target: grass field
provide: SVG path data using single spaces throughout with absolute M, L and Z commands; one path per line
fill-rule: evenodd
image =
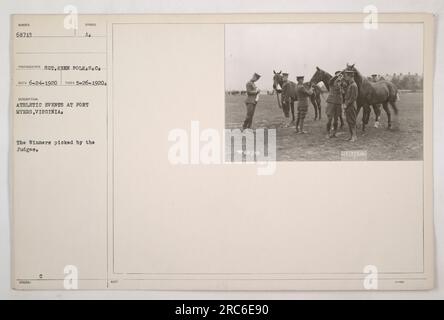
M 314 122 L 314 108 L 310 105 L 304 128 L 309 133 L 304 135 L 296 134 L 294 126 L 285 128 L 285 119 L 282 111 L 277 107 L 276 95 L 261 95 L 257 105 L 252 128 L 275 128 L 277 132 L 277 160 L 285 161 L 294 160 L 341 160 L 341 151 L 367 151 L 367 160 L 422 160 L 423 152 L 423 94 L 418 93 L 401 93 L 400 99 L 397 103 L 399 111 L 398 117 L 392 114 L 393 129 L 387 131 L 387 117 L 383 108 L 381 111 L 380 128 L 374 128 L 374 114 L 372 109 L 370 121 L 364 133 L 358 128 L 358 141 L 354 142 L 346 141 L 348 134 L 348 129 L 345 123 L 343 130 L 338 131 L 337 138 L 330 139 L 326 138 L 326 119 L 325 110 L 327 93 L 322 100 L 322 119 Z M 226 95 L 225 124 L 226 129 L 241 128 L 246 112 L 244 102 L 245 96 L 236 96 Z M 361 125 L 362 109 L 358 117 L 358 124 Z

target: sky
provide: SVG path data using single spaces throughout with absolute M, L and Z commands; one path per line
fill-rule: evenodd
M 356 68 L 364 75 L 378 74 L 409 73 L 407 72 L 422 74 L 423 60 L 423 31 L 422 24 L 380 23 L 377 30 L 366 30 L 361 23 L 344 23 L 314 24 L 226 24 L 225 29 L 225 78 L 226 90 L 244 90 L 245 85 L 255 71 L 263 76 L 257 84 L 259 88 L 270 90 L 272 86 L 273 70 L 286 72 L 290 73 L 290 80 L 295 81 L 296 76 L 300 74 L 309 80 L 318 66 L 331 74 L 338 70 L 344 69 L 347 63 L 355 63 Z

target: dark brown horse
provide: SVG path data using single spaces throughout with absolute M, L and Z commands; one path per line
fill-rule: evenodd
M 388 103 L 391 106 L 396 116 L 398 113 L 398 109 L 395 102 L 398 100 L 398 91 L 396 86 L 391 82 L 387 80 L 381 80 L 377 82 L 371 82 L 356 69 L 354 65 L 347 65 L 346 70 L 354 71 L 354 79 L 358 87 L 357 110 L 357 114 L 359 114 L 360 109 L 363 108 L 362 126 L 362 131 L 365 131 L 365 126 L 368 124 L 370 112 L 370 105 L 376 105 L 381 104 L 387 114 L 388 122 L 388 129 L 392 127 L 391 115 Z
M 288 97 L 282 97 L 282 106 L 279 97 L 279 93 L 281 93 L 283 84 L 284 84 L 282 73 L 281 71 L 277 72 L 273 70 L 274 74 L 273 79 L 273 88 L 276 92 L 279 108 L 283 109 L 284 115 L 288 118 L 291 109 L 292 118 L 292 122 L 295 122 L 294 102 L 297 101 L 296 88 L 297 84 L 295 82 L 289 81 L 290 88 L 289 92 Z M 310 96 L 310 100 L 314 108 L 315 112 L 315 116 L 314 120 L 321 119 L 321 97 L 320 99 L 321 90 L 317 85 L 312 86 L 313 90 L 313 95 Z M 281 89 L 277 88 L 280 87 Z

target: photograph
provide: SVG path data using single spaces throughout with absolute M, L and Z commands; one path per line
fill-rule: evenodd
M 423 159 L 423 25 L 418 23 L 379 23 L 377 28 L 368 28 L 362 23 L 295 23 L 291 24 L 226 24 L 225 29 L 225 129 L 230 130 L 240 129 L 244 134 L 250 128 L 253 134 L 256 129 L 276 129 L 276 161 L 337 161 L 341 160 L 416 161 Z

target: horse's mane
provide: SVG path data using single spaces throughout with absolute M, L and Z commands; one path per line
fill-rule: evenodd
M 331 90 L 330 89 L 329 81 L 334 77 L 331 74 L 324 70 L 320 69 L 323 73 L 325 78 L 326 78 L 325 82 L 323 79 L 324 84 L 327 89 L 327 90 Z
M 327 76 L 327 78 L 331 79 L 333 76 L 329 73 L 326 71 L 321 69 L 321 71 L 325 74 L 323 75 Z
M 315 79 L 319 81 L 315 81 L 318 82 L 322 81 L 327 89 L 328 91 L 329 89 L 329 82 L 332 77 L 333 76 L 324 70 L 318 67 L 316 67 L 316 71 L 310 81 L 312 81 L 315 76 L 317 76 L 321 79 Z
M 354 79 L 359 89 L 366 81 L 369 82 L 369 80 L 362 75 L 356 68 L 352 68 L 354 69 L 353 71 L 355 72 Z

